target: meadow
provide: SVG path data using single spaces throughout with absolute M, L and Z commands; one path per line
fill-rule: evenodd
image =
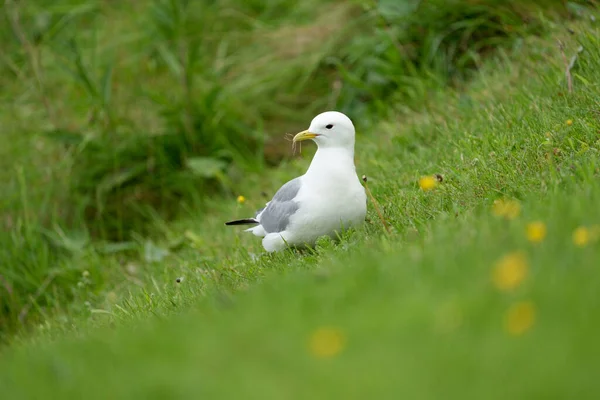
M 600 264 L 600 102 L 600 40 L 596 2 L 437 1 L 427 2 L 312 1 L 214 2 L 159 1 L 123 2 L 69 0 L 59 4 L 40 0 L 32 2 L 5 1 L 1 37 L 2 105 L 0 244 L 0 392 L 11 398 L 362 398 L 369 395 L 380 398 L 596 398 L 599 348 L 597 344 Z M 322 239 L 313 250 L 265 254 L 255 237 L 222 225 L 225 220 L 244 217 L 261 207 L 282 183 L 304 172 L 315 149 L 309 144 L 294 155 L 285 134 L 305 129 L 316 112 L 334 108 L 347 113 L 357 125 L 357 173 L 365 175 L 390 231 L 385 229 L 371 201 L 365 226 L 334 241 Z

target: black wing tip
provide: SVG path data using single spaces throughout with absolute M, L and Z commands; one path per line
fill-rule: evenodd
M 257 224 L 259 223 L 256 219 L 252 218 L 248 219 L 243 219 L 226 222 L 225 221 L 225 225 L 229 226 L 240 225 Z

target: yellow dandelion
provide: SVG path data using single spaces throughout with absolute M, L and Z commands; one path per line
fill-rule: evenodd
M 520 213 L 521 207 L 520 203 L 516 200 L 508 199 L 498 199 L 494 201 L 492 208 L 492 212 L 495 216 L 502 217 L 509 219 L 515 219 Z
M 590 241 L 592 236 L 590 233 L 589 229 L 585 227 L 578 227 L 573 233 L 572 237 L 573 241 L 574 244 L 579 247 L 583 247 L 587 245 Z
M 543 222 L 539 221 L 535 221 L 528 224 L 526 228 L 526 235 L 528 240 L 533 243 L 539 243 L 543 241 L 546 236 L 547 230 L 546 226 Z
M 424 191 L 428 191 L 434 189 L 437 185 L 437 181 L 435 177 L 431 176 L 424 176 L 419 179 L 419 184 L 420 188 Z
M 317 358 L 330 358 L 335 356 L 341 352 L 344 349 L 346 341 L 344 334 L 339 329 L 328 327 L 323 327 L 314 331 L 310 337 L 308 345 L 310 353 Z
M 535 321 L 535 307 L 533 303 L 529 301 L 524 302 L 520 302 L 513 305 L 506 311 L 504 322 L 505 330 L 510 334 L 514 336 L 518 336 L 523 334 L 530 330 L 533 326 Z
M 246 200 L 244 196 L 240 195 L 237 198 L 237 203 L 239 204 L 243 204 Z
M 566 119 L 566 125 L 571 126 L 573 124 L 573 120 L 572 119 L 568 119 L 567 121 Z
M 496 264 L 492 272 L 492 280 L 497 289 L 504 291 L 512 290 L 519 286 L 526 277 L 528 272 L 528 264 L 526 256 L 524 253 L 519 251 L 508 254 L 501 258 Z

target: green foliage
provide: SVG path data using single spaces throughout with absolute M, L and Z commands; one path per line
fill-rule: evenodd
M 514 2 L 464 2 L 376 3 L 309 0 L 298 4 L 283 0 L 264 2 L 166 0 L 126 2 L 72 0 L 59 3 L 41 0 L 24 2 L 9 1 L 2 11 L 0 68 L 3 88 L 0 122 L 7 137 L 0 151 L 1 204 L 0 273 L 1 330 L 6 333 L 33 326 L 47 315 L 68 310 L 90 316 L 86 302 L 101 302 L 126 276 L 131 285 L 148 285 L 141 270 L 153 276 L 157 261 L 180 262 L 190 268 L 215 264 L 231 249 L 230 232 L 221 233 L 221 220 L 241 210 L 220 204 L 241 188 L 254 196 L 252 207 L 259 208 L 265 200 L 256 188 L 270 192 L 288 175 L 272 182 L 257 174 L 289 153 L 289 142 L 278 146 L 273 138 L 306 126 L 312 116 L 326 108 L 339 108 L 352 114 L 362 132 L 379 131 L 374 121 L 395 117 L 398 110 L 420 107 L 449 83 L 461 82 L 499 49 L 508 49 L 521 37 L 552 27 L 553 13 L 568 21 L 562 2 L 522 6 Z M 407 150 L 382 156 L 411 160 L 407 165 L 411 170 L 432 156 L 425 150 L 437 125 L 417 126 L 410 137 L 389 137 L 390 146 Z M 398 229 L 424 227 L 436 214 L 428 208 L 436 201 L 426 197 L 407 205 L 407 217 L 389 211 L 396 191 L 384 198 L 386 216 Z M 185 231 L 174 230 L 165 221 L 197 209 L 201 213 Z M 469 185 L 478 178 L 469 174 L 453 194 L 468 193 L 478 200 L 485 189 Z M 526 192 L 486 176 L 485 188 L 520 194 Z M 503 144 L 484 144 L 471 137 L 460 144 L 468 147 L 478 143 L 500 154 Z M 414 188 L 414 172 L 403 172 L 401 192 Z M 235 289 L 240 283 L 227 280 L 236 272 L 218 271 L 224 285 Z M 452 213 L 457 204 L 444 197 L 439 210 Z M 363 161 L 366 173 L 381 164 L 370 156 Z M 586 15 L 587 8 L 568 3 L 569 13 Z M 463 97 L 465 107 L 477 108 L 477 101 Z M 93 281 L 82 280 L 84 270 L 93 275 Z M 263 272 L 259 269 L 250 281 L 261 279 Z M 404 165 L 392 165 L 390 170 L 403 171 Z M 143 268 L 128 270 L 141 259 Z M 548 6 L 552 13 L 540 11 Z
M 419 107 L 430 93 L 452 83 L 457 84 L 482 63 L 482 58 L 498 48 L 509 48 L 525 36 L 542 33 L 541 19 L 545 14 L 538 14 L 540 5 L 533 2 L 490 0 L 478 2 L 458 1 L 365 1 L 360 2 L 365 11 L 358 26 L 365 26 L 366 34 L 357 36 L 345 46 L 334 63 L 342 78 L 343 85 L 340 95 L 340 106 L 353 114 L 359 113 L 366 108 L 379 115 L 385 115 L 390 109 L 390 104 L 405 103 L 407 107 Z M 548 1 L 543 4 L 562 18 L 567 18 L 569 14 L 564 1 Z
M 39 84 L 45 92 L 50 85 L 69 83 L 78 101 L 77 110 L 87 118 L 77 125 L 54 116 L 48 138 L 69 149 L 72 160 L 70 203 L 85 203 L 83 216 L 92 234 L 115 240 L 126 240 L 132 232 L 146 231 L 149 215 L 157 211 L 166 219 L 176 215 L 177 203 L 188 202 L 223 188 L 230 191 L 229 166 L 260 171 L 264 161 L 264 136 L 277 131 L 263 131 L 261 127 L 274 124 L 283 112 L 292 120 L 303 121 L 322 107 L 342 109 L 357 117 L 388 114 L 390 102 L 420 105 L 432 90 L 440 89 L 450 80 L 461 79 L 489 51 L 512 42 L 518 37 L 540 31 L 539 6 L 508 2 L 358 2 L 362 9 L 333 2 L 318 5 L 320 10 L 334 18 L 322 18 L 309 3 L 298 8 L 283 1 L 262 3 L 208 2 L 157 0 L 133 5 L 117 6 L 81 1 L 58 5 L 35 2 L 19 8 L 15 3 L 7 9 L 7 19 L 16 14 L 24 39 L 37 54 L 50 60 L 38 66 L 45 79 Z M 264 69 L 257 61 L 269 51 L 262 32 L 285 31 L 285 21 L 304 21 L 308 30 L 289 35 L 283 34 L 276 46 L 288 51 L 286 41 L 307 35 L 309 41 L 321 40 L 311 33 L 328 28 L 338 48 L 310 46 L 296 51 L 299 59 L 315 54 L 311 65 L 303 61 L 297 69 L 290 60 L 273 58 Z M 143 101 L 154 114 L 151 134 L 145 121 L 133 121 L 121 99 L 115 93 L 116 87 L 132 92 L 130 101 Z M 329 99 L 291 117 L 290 108 L 298 105 L 291 95 L 281 101 L 280 91 L 288 91 L 293 81 L 292 95 Z M 217 176 L 189 171 L 189 157 L 207 157 L 223 167 Z M 16 47 L 8 56 L 25 68 L 36 61 Z M 135 14 L 114 34 L 106 21 L 121 18 L 125 14 Z M 545 5 L 565 15 L 563 2 L 557 1 Z M 328 96 L 337 78 L 339 90 Z M 20 29 L 12 27 L 17 38 Z M 250 67 L 236 72 L 247 63 Z
M 132 231 L 144 231 L 149 210 L 157 210 L 165 217 L 172 217 L 176 202 L 199 193 L 215 191 L 214 180 L 225 185 L 224 172 L 228 164 L 235 159 L 240 167 L 248 165 L 261 145 L 260 134 L 248 124 L 253 119 L 243 115 L 242 108 L 223 83 L 219 71 L 215 71 L 210 64 L 215 44 L 210 40 L 205 40 L 205 22 L 214 17 L 214 7 L 183 1 L 156 1 L 141 21 L 147 28 L 141 41 L 142 52 L 140 60 L 175 84 L 174 93 L 159 93 L 148 87 L 142 95 L 153 102 L 163 128 L 152 136 L 128 127 L 126 121 L 116 115 L 112 98 L 113 74 L 115 66 L 114 56 L 108 56 L 108 63 L 104 66 L 86 64 L 75 32 L 65 42 L 53 44 L 53 52 L 61 55 L 67 70 L 88 96 L 91 115 L 90 134 L 51 131 L 50 137 L 57 139 L 64 145 L 74 147 L 73 188 L 76 200 L 86 202 L 85 215 L 92 233 L 113 239 L 127 239 Z M 191 158 L 200 157 L 211 162 L 213 167 L 201 172 L 189 168 Z M 94 70 L 99 70 L 98 76 L 94 76 Z
M 118 279 L 101 275 L 118 266 L 119 256 L 82 255 L 79 265 L 104 266 L 81 274 L 81 292 L 90 292 L 87 305 L 66 319 L 48 318 L 32 335 L 5 349 L 0 364 L 0 388 L 7 397 L 114 398 L 324 398 L 385 397 L 472 399 L 559 397 L 595 398 L 598 392 L 597 319 L 593 318 L 598 303 L 600 248 L 599 120 L 596 112 L 600 62 L 598 23 L 569 23 L 573 36 L 557 27 L 542 38 L 526 37 L 522 48 L 485 61 L 476 77 L 460 91 L 448 87 L 422 111 L 399 113 L 359 133 L 356 153 L 358 174 L 368 174 L 370 186 L 394 232 L 386 234 L 371 206 L 365 228 L 343 235 L 338 242 L 323 238 L 312 251 L 264 254 L 255 236 L 223 229 L 222 220 L 246 214 L 265 201 L 260 194 L 266 181 L 269 191 L 307 166 L 310 156 L 260 177 L 250 175 L 242 187 L 247 203 L 213 201 L 210 214 L 194 212 L 177 222 L 155 226 L 162 240 L 139 240 Z M 498 284 L 498 261 L 516 253 L 524 273 L 509 287 Z M 510 217 L 493 214 L 493 202 L 504 197 L 519 202 L 521 211 Z M 573 93 L 567 91 L 564 61 L 555 41 L 562 40 L 566 57 L 578 54 L 572 67 Z M 528 223 L 542 221 L 548 232 L 540 243 L 527 238 Z M 419 189 L 418 178 L 440 173 L 444 180 L 429 192 Z M 339 333 L 323 340 L 314 347 L 315 333 L 323 329 Z M 107 281 L 105 296 L 94 296 L 93 282 Z M 574 240 L 577 228 L 590 232 L 586 240 Z M 80 296 L 70 307 L 85 301 Z M 196 163 L 204 171 L 205 160 Z

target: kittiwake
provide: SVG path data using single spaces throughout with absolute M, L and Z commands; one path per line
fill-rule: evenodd
M 317 144 L 318 148 L 306 173 L 284 184 L 264 207 L 256 213 L 255 217 L 226 222 L 226 225 L 239 225 L 254 224 L 255 226 L 246 230 L 262 238 L 262 246 L 269 252 L 279 251 L 288 246 L 301 247 L 313 245 L 319 237 L 326 236 L 334 237 L 342 230 L 360 225 L 364 222 L 367 209 L 366 193 L 356 173 L 354 162 L 355 128 L 351 120 L 341 112 L 329 111 L 317 115 L 312 121 L 308 129 L 295 135 L 293 139 L 294 143 L 311 139 Z

